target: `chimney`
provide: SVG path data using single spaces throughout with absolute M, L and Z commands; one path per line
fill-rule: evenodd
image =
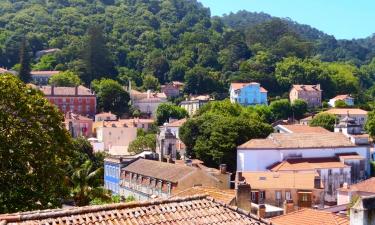
M 265 218 L 266 214 L 266 208 L 265 204 L 259 204 L 258 210 L 257 214 L 259 218 Z
M 75 96 L 78 96 L 78 86 L 75 86 Z
M 54 96 L 54 85 L 51 85 L 51 96 Z
M 147 90 L 147 98 L 148 100 L 151 96 L 151 90 Z
M 237 172 L 236 179 L 235 187 L 236 199 L 237 207 L 247 211 L 251 211 L 251 189 L 250 184 L 247 184 L 242 176 L 242 172 Z
M 375 223 L 375 196 L 366 196 L 368 197 L 363 197 L 358 199 L 350 209 L 350 225 L 374 225 Z
M 321 85 L 319 84 L 316 85 L 317 90 L 320 90 L 321 89 Z
M 285 200 L 284 203 L 284 215 L 290 213 L 294 211 L 294 205 L 293 200 Z
M 221 174 L 226 174 L 227 172 L 227 165 L 225 164 L 220 164 L 219 169 Z

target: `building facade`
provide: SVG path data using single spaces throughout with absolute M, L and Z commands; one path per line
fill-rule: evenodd
M 49 79 L 53 76 L 61 72 L 59 71 L 31 71 L 31 73 L 32 83 L 38 85 L 48 85 Z
M 87 116 L 94 117 L 96 113 L 96 105 L 97 107 L 96 97 L 95 93 L 89 89 L 81 85 L 82 86 L 70 87 L 65 87 L 43 86 L 34 86 L 38 89 L 43 92 L 45 96 L 50 102 L 58 107 L 61 112 L 65 113 L 71 112 L 82 115 Z
M 193 166 L 183 165 L 179 165 L 157 161 L 138 159 L 122 169 L 121 174 L 120 195 L 126 197 L 133 196 L 138 200 L 146 200 L 154 198 L 167 198 L 186 189 L 196 186 L 205 186 L 216 187 L 220 189 L 228 189 L 230 185 L 230 174 L 223 170 L 218 170 L 211 168 L 204 167 L 203 165 Z
M 72 113 L 73 112 L 69 112 L 65 114 L 65 123 L 66 129 L 70 132 L 71 136 L 75 138 L 80 136 L 87 137 L 87 138 L 92 137 L 92 132 L 93 120 L 87 117 Z
M 267 90 L 262 87 L 259 83 L 253 82 L 251 83 L 231 83 L 230 90 L 229 88 L 230 96 L 230 101 L 233 103 L 238 103 L 244 106 L 254 105 L 261 104 L 267 104 Z
M 341 101 L 346 102 L 344 103 L 348 106 L 354 106 L 354 98 L 349 95 L 339 95 L 329 100 L 328 104 L 332 107 L 335 107 L 336 101 Z
M 338 120 L 341 120 L 348 116 L 354 119 L 356 124 L 359 124 L 363 128 L 367 121 L 367 117 L 368 112 L 364 110 L 357 108 L 332 108 L 323 112 L 326 113 L 332 114 L 338 117 Z
M 193 96 L 188 98 L 184 101 L 181 102 L 180 105 L 183 108 L 188 112 L 189 116 L 193 116 L 202 106 L 213 100 L 209 95 L 202 95 L 200 96 Z
M 156 114 L 156 111 L 159 105 L 168 101 L 167 96 L 163 93 L 153 93 L 149 90 L 146 92 L 141 92 L 134 90 L 130 90 L 130 96 L 132 105 L 136 108 L 143 114 L 148 116 L 152 118 L 154 118 Z
M 291 89 L 289 95 L 290 101 L 292 104 L 295 100 L 299 99 L 303 100 L 307 103 L 308 107 L 312 108 L 316 107 L 320 107 L 322 102 L 322 91 L 319 84 L 315 85 L 293 85 Z

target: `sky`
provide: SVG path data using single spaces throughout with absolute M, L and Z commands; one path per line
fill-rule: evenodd
M 246 10 L 252 12 L 263 12 L 274 16 L 286 18 L 287 17 L 299 23 L 306 24 L 316 28 L 328 34 L 333 35 L 338 39 L 365 38 L 375 33 L 375 0 L 198 0 L 205 6 L 210 8 L 212 16 L 219 16 L 240 10 Z

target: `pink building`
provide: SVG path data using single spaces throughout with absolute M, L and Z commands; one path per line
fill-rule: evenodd
M 65 114 L 65 124 L 66 128 L 74 138 L 81 136 L 86 137 L 92 137 L 92 132 L 93 120 L 87 117 L 77 114 L 71 113 L 73 112 L 69 112 Z
M 319 83 L 316 85 L 293 85 L 290 91 L 289 95 L 290 99 L 290 102 L 294 103 L 293 102 L 298 99 L 304 100 L 308 105 L 308 107 L 319 107 L 321 106 L 322 96 L 322 91 Z

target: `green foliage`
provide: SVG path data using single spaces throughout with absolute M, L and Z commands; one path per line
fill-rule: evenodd
M 54 70 L 57 65 L 57 61 L 56 57 L 52 54 L 47 54 L 43 56 L 42 56 L 37 64 L 33 65 L 33 70 L 41 71 L 46 70 Z
M 303 118 L 305 113 L 308 111 L 308 107 L 307 103 L 303 100 L 299 99 L 297 99 L 291 103 L 291 108 L 294 118 L 298 120 Z
M 129 105 L 130 97 L 128 93 L 124 89 L 117 81 L 109 79 L 104 79 L 99 80 L 94 80 L 92 83 L 92 89 L 96 92 L 98 108 L 100 111 L 104 111 L 106 112 L 110 111 L 120 116 L 129 111 Z
M 0 111 L 0 128 L 2 131 L 0 134 L 1 145 L 0 150 L 1 170 L 0 181 L 1 190 L 0 195 L 0 212 L 4 213 L 47 208 L 60 206 L 62 197 L 66 196 L 68 190 L 64 184 L 65 170 L 67 163 L 72 155 L 71 139 L 63 124 L 63 117 L 57 109 L 48 102 L 39 91 L 30 88 L 25 85 L 13 75 L 2 75 L 0 78 L 0 105 L 2 108 Z
M 31 70 L 31 66 L 30 61 L 31 61 L 29 53 L 29 47 L 26 38 L 23 38 L 21 44 L 20 43 L 19 59 L 19 63 L 20 65 L 18 73 L 19 78 L 24 82 L 27 83 L 31 81 L 31 73 L 30 75 Z
M 73 87 L 78 86 L 82 83 L 79 77 L 74 72 L 68 71 L 64 71 L 66 72 L 61 72 L 53 76 L 49 79 L 49 83 L 50 85 L 66 87 Z
M 130 144 L 128 150 L 130 152 L 132 152 L 136 154 L 140 153 L 144 151 L 155 151 L 156 149 L 156 134 L 141 134 L 140 136 L 136 136 L 138 137 L 133 141 Z
M 156 121 L 157 125 L 161 126 L 162 125 L 166 122 L 168 122 L 170 118 L 175 119 L 180 119 L 188 117 L 188 112 L 184 109 L 178 106 L 168 103 L 163 103 L 159 105 L 156 111 Z
M 328 113 L 319 113 L 311 120 L 310 125 L 311 126 L 319 126 L 324 128 L 330 131 L 334 131 L 334 125 L 336 121 L 336 116 Z
M 158 79 L 151 75 L 146 75 L 143 81 L 143 89 L 146 90 L 150 90 L 157 91 L 160 87 L 160 85 Z
M 92 205 L 101 205 L 113 203 L 120 203 L 121 197 L 118 195 L 111 195 L 111 197 L 109 198 L 103 198 L 105 199 L 99 198 L 95 198 L 92 200 L 91 200 L 89 204 Z
M 110 201 L 111 197 L 110 193 L 102 187 L 103 168 L 94 169 L 93 165 L 91 161 L 87 161 L 82 164 L 80 168 L 76 170 L 68 180 L 68 184 L 71 188 L 70 196 L 74 199 L 75 204 L 78 206 L 84 206 L 89 204 L 92 200 L 96 199 L 100 199 L 104 201 Z
M 281 100 L 276 100 L 271 102 L 269 107 L 274 116 L 276 120 L 283 119 L 288 119 L 292 114 L 292 108 L 290 103 L 288 99 L 279 99 Z
M 367 121 L 365 127 L 365 128 L 369 135 L 373 138 L 375 138 L 375 110 L 374 110 L 370 112 L 369 111 Z
M 263 123 L 258 115 L 254 113 L 249 113 L 242 107 L 236 105 L 229 111 L 224 109 L 220 110 L 220 106 L 224 106 L 226 109 L 230 108 L 228 101 L 210 103 L 208 107 L 198 115 L 192 119 L 188 119 L 186 123 L 180 128 L 180 137 L 186 146 L 187 154 L 188 156 L 197 158 L 204 161 L 206 165 L 216 167 L 220 164 L 223 163 L 227 164 L 229 169 L 234 171 L 236 163 L 236 147 L 253 138 L 261 138 L 266 136 L 273 131 L 272 127 L 265 123 Z
M 335 105 L 333 105 L 337 108 L 348 108 L 348 106 L 344 100 L 336 100 L 335 103 Z

